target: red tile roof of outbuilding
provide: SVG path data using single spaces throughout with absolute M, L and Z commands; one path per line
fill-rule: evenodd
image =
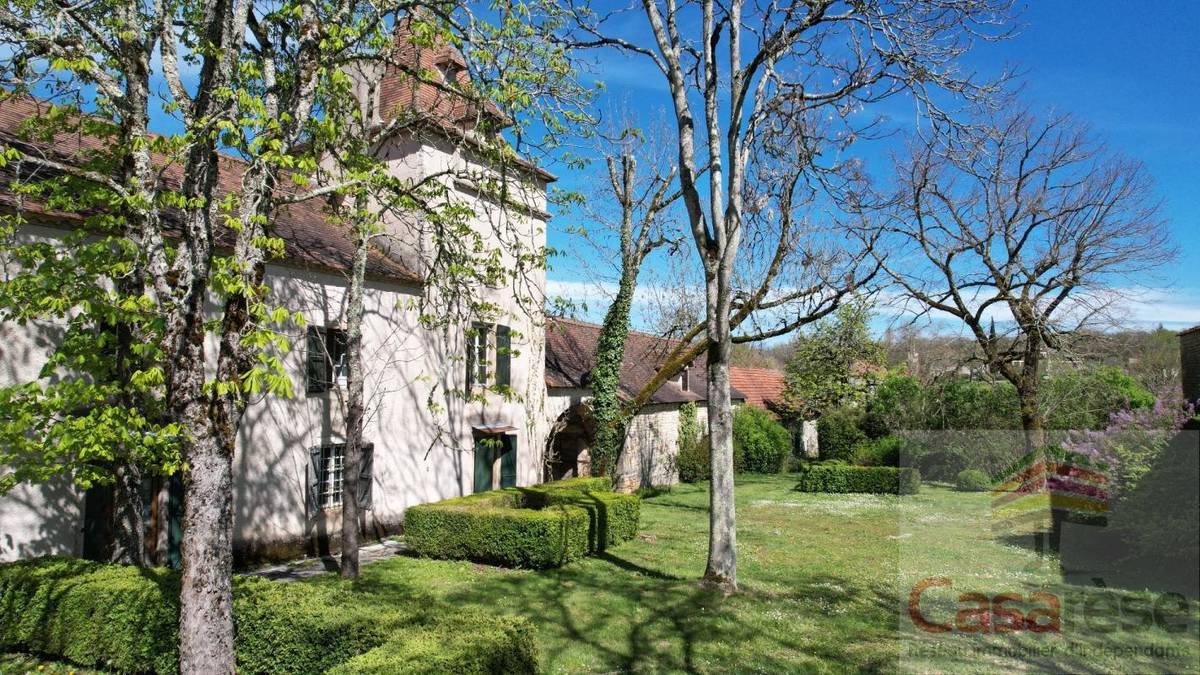
M 588 376 L 595 362 L 595 355 L 601 329 L 600 325 L 562 318 L 549 318 L 546 323 L 546 358 L 545 381 L 548 388 L 588 388 Z M 626 344 L 619 387 L 620 396 L 626 400 L 632 399 L 657 372 L 664 358 L 677 341 L 631 330 Z M 651 396 L 650 403 L 678 403 L 707 400 L 705 370 L 702 359 L 698 359 L 689 370 L 689 387 L 686 391 L 674 381 L 667 381 Z M 730 393 L 735 400 L 745 398 L 735 385 Z
M 746 403 L 775 413 L 782 401 L 785 387 L 785 382 L 783 373 L 777 370 L 764 368 L 732 367 L 730 370 L 731 384 L 745 395 Z

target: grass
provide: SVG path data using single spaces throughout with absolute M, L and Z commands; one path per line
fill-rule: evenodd
M 1110 614 L 1093 610 L 1085 620 L 1077 609 L 1097 597 L 1136 607 L 1161 597 L 1151 592 L 1101 591 L 1063 581 L 1057 567 L 1018 542 L 994 537 L 988 528 L 988 495 L 927 486 L 914 496 L 804 494 L 793 491 L 794 476 L 739 476 L 737 490 L 739 593 L 728 597 L 702 589 L 696 582 L 703 572 L 707 546 L 707 484 L 683 485 L 644 500 L 640 537 L 603 554 L 548 571 L 511 570 L 469 563 L 398 557 L 366 566 L 354 588 L 364 601 L 383 608 L 408 605 L 447 611 L 472 607 L 527 616 L 537 625 L 543 666 L 550 673 L 764 672 L 955 672 L 1055 671 L 1078 672 L 1200 672 L 1195 602 L 1186 611 L 1186 630 L 1174 634 L 1161 627 L 1132 630 L 1112 627 Z M 1062 633 L 928 633 L 915 629 L 906 608 L 910 590 L 921 579 L 938 576 L 953 580 L 953 588 L 934 588 L 922 597 L 921 610 L 935 621 L 953 620 L 961 592 L 1030 594 L 1042 590 L 1064 599 Z M 334 575 L 298 583 L 343 584 Z
M 915 629 L 905 609 L 911 587 L 923 578 L 942 575 L 953 580 L 953 589 L 936 588 L 923 596 L 922 610 L 940 621 L 954 616 L 959 592 L 1018 593 L 1026 600 L 1033 591 L 1049 591 L 1066 600 L 1088 590 L 1062 581 L 1058 568 L 1028 548 L 993 537 L 988 528 L 988 494 L 957 493 L 942 487 L 927 487 L 916 496 L 802 494 L 793 491 L 794 476 L 739 476 L 737 491 L 738 543 L 740 593 L 726 598 L 700 588 L 696 582 L 704 570 L 707 546 L 707 484 L 684 485 L 645 500 L 640 538 L 602 555 L 544 572 L 509 570 L 467 563 L 398 558 L 366 567 L 356 589 L 371 603 L 455 607 L 473 606 L 525 615 L 538 625 L 543 664 L 552 673 L 633 672 L 856 672 L 860 671 L 991 672 L 1015 669 L 1116 672 L 1200 672 L 1195 607 L 1183 634 L 1162 630 L 1116 631 L 1072 621 L 1071 606 L 1063 607 L 1064 625 L 1060 634 L 929 634 Z M 1117 652 L 1112 648 L 1174 649 L 1174 659 Z M 1152 602 L 1154 594 L 1121 592 L 1117 596 Z M 330 577 L 314 583 L 341 583 Z M 1014 647 L 1028 653 L 1005 654 Z

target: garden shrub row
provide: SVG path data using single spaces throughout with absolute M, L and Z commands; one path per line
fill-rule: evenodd
M 438 558 L 463 559 L 515 567 L 540 568 L 557 567 L 588 554 L 601 551 L 636 536 L 640 512 L 639 497 L 609 491 L 611 484 L 607 478 L 579 478 L 522 488 L 507 488 L 408 508 L 405 519 L 405 539 L 410 548 L 420 555 Z
M 796 490 L 803 492 L 904 494 L 914 494 L 919 490 L 921 479 L 920 473 L 916 469 L 879 466 L 869 467 L 840 464 L 817 464 L 809 466 L 801 475 Z
M 453 673 L 457 675 L 485 675 L 495 673 L 534 673 L 538 671 L 538 656 L 533 625 L 526 619 L 503 622 L 494 617 L 476 613 L 468 613 L 449 620 L 438 621 L 403 631 L 400 639 L 390 640 L 329 670 L 329 675 L 381 675 L 427 673 Z
M 437 617 L 370 606 L 345 587 L 310 583 L 283 584 L 255 578 L 237 578 L 234 585 L 235 647 L 239 673 L 290 674 L 325 672 L 334 668 L 342 672 L 536 672 L 536 653 L 529 639 L 514 639 L 531 633 L 533 627 L 525 619 L 453 614 Z M 0 565 L 0 651 L 32 652 L 94 668 L 133 673 L 175 673 L 178 669 L 178 572 L 162 569 L 143 569 L 62 558 L 43 558 Z M 431 643 L 453 645 L 434 661 L 411 658 Z M 374 669 L 356 670 L 358 663 L 375 664 Z M 372 654 L 364 663 L 356 659 Z

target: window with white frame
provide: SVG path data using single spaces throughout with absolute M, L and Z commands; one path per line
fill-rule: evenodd
M 329 509 L 336 509 L 343 506 L 343 500 L 345 469 L 345 444 L 339 443 L 310 448 L 311 455 L 308 476 L 308 508 L 310 515 Z M 362 443 L 358 476 L 358 503 L 360 508 L 371 509 L 374 478 L 373 473 L 373 444 L 365 441 Z
M 486 386 L 488 381 L 489 365 L 489 335 L 491 331 L 491 325 L 482 323 L 474 323 L 467 335 L 467 361 L 468 389 L 480 386 Z
M 320 507 L 324 509 L 340 507 L 342 503 L 344 467 L 344 443 L 322 447 L 320 451 L 320 466 L 319 471 L 320 477 L 318 494 Z

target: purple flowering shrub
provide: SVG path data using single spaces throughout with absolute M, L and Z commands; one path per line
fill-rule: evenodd
M 1112 491 L 1116 495 L 1132 491 L 1153 466 L 1171 439 L 1196 413 L 1195 405 L 1185 402 L 1177 390 L 1158 392 L 1152 406 L 1121 408 L 1110 414 L 1108 423 L 1104 429 L 1073 432 L 1062 446 L 1065 450 L 1083 455 L 1094 461 L 1108 465 L 1113 480 Z

